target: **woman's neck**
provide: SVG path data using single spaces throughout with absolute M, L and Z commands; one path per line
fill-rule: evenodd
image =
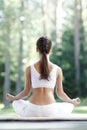
M 49 54 L 45 55 L 47 56 L 47 61 L 50 62 Z M 39 55 L 39 62 L 42 58 L 42 55 Z

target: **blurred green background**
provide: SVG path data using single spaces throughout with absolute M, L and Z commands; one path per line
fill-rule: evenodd
M 63 82 L 64 90 L 71 98 L 80 97 L 81 99 L 81 104 L 75 107 L 74 111 L 72 112 L 83 113 L 87 113 L 87 98 L 86 100 L 87 92 L 87 37 L 87 4 L 87 0 L 0 0 L 0 106 L 1 110 L 0 111 L 0 115 L 6 114 L 15 114 L 9 102 L 6 101 L 5 95 L 8 91 L 9 92 L 14 95 L 15 95 L 23 89 L 25 84 L 25 68 L 37 60 L 38 56 L 35 52 L 36 52 L 35 47 L 37 39 L 41 36 L 45 36 L 49 37 L 52 41 L 53 45 L 53 51 L 50 57 L 50 60 L 54 63 L 62 67 L 63 73 Z M 55 92 L 54 93 L 57 101 L 57 97 Z

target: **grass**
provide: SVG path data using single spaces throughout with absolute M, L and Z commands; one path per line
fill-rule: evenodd
M 81 104 L 76 106 L 75 107 L 73 111 L 73 113 L 87 114 L 87 98 L 85 99 L 81 99 Z M 5 108 L 3 104 L 0 104 L 0 116 L 12 116 L 16 115 L 16 114 L 11 105 L 7 108 Z
M 12 116 L 16 115 L 16 114 L 11 105 L 9 107 L 5 108 L 3 104 L 0 104 L 0 116 Z
M 87 98 L 83 99 L 81 99 L 81 101 L 80 105 L 77 105 L 74 109 L 73 113 L 76 113 L 87 114 Z
M 80 107 L 76 107 L 73 112 L 74 113 L 87 114 L 87 106 L 78 106 Z

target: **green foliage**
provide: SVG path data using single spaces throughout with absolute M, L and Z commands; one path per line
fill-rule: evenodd
M 78 86 L 76 86 L 75 79 L 75 72 L 74 57 L 74 48 L 73 37 L 74 33 L 73 35 L 73 30 L 69 29 L 70 30 L 67 30 L 63 33 L 62 38 L 62 47 L 60 48 L 59 49 L 58 45 L 55 45 L 53 49 L 53 52 L 51 58 L 52 61 L 61 67 L 62 67 L 63 75 L 64 76 L 63 79 L 63 84 L 65 92 L 71 97 L 74 97 L 78 95 Z
M 71 94 L 71 97 L 77 96 L 78 94 L 78 89 L 75 82 L 75 71 L 74 56 L 74 40 L 73 42 L 74 37 L 73 30 L 69 29 L 70 30 L 66 30 L 63 35 L 62 38 L 62 45 L 63 47 L 62 52 L 63 50 L 62 54 L 62 58 L 61 65 L 63 70 L 64 78 L 64 88 L 66 92 L 67 93 L 68 93 L 70 97 Z
M 85 20 L 84 13 L 87 6 L 85 2 L 85 6 L 83 5 L 82 7 L 82 2 L 83 1 L 79 2 L 80 9 L 78 9 L 79 11 L 79 32 L 80 50 L 79 60 L 80 64 L 80 77 L 79 84 L 76 83 L 75 74 L 75 65 L 74 56 L 75 58 L 74 51 L 74 35 L 73 22 L 74 22 L 72 10 L 74 9 L 71 1 L 69 4 L 65 2 L 65 4 L 63 6 L 65 10 L 68 14 L 68 15 L 64 23 L 63 30 L 62 40 L 61 45 L 63 47 L 59 48 L 58 44 L 54 46 L 54 50 L 53 48 L 55 55 L 54 53 L 51 57 L 52 61 L 53 61 L 57 64 L 61 66 L 63 70 L 63 74 L 64 76 L 63 81 L 64 89 L 69 96 L 74 97 L 76 96 L 85 97 L 87 96 L 86 91 L 87 93 L 87 81 L 86 83 L 87 75 L 87 62 L 86 58 L 87 52 L 87 40 L 86 36 L 87 32 L 87 24 L 83 24 L 85 23 Z M 68 7 L 70 8 L 67 8 Z
M 35 53 L 35 47 L 34 43 L 37 36 L 39 37 L 40 33 L 41 35 L 42 30 L 41 28 L 37 28 L 37 26 L 41 25 L 41 23 L 39 20 L 41 16 L 40 7 L 40 2 L 39 5 L 37 1 L 31 1 L 31 5 L 30 6 L 27 0 L 25 1 L 23 0 L 24 5 L 24 9 L 22 11 L 21 8 L 21 0 L 12 0 L 8 1 L 6 0 L 2 0 L 2 3 L 4 4 L 0 4 L 1 8 L 0 9 L 0 100 L 2 101 L 4 86 L 5 67 L 5 62 L 6 52 L 7 50 L 10 54 L 10 69 L 11 73 L 10 74 L 11 86 L 9 86 L 12 94 L 15 94 L 15 89 L 17 78 L 18 66 L 19 48 L 21 33 L 23 33 L 23 61 L 22 59 L 23 65 L 23 74 L 25 71 L 25 67 L 33 61 L 36 59 L 31 57 L 36 57 Z M 22 75 L 22 86 L 20 87 L 24 87 L 24 82 L 25 78 L 23 77 L 26 75 Z M 10 46 L 7 45 L 7 38 L 9 35 L 10 41 Z M 8 34 L 8 26 L 10 30 L 9 31 L 10 33 Z M 21 21 L 23 17 L 24 21 Z M 32 14 L 34 15 L 31 15 Z M 34 20 L 35 19 L 37 20 Z
M 85 97 L 87 96 L 86 91 L 87 93 L 87 80 L 86 82 L 87 76 L 87 59 L 86 61 L 87 53 L 87 48 L 86 50 L 87 46 L 85 42 L 84 44 L 81 45 L 81 49 L 80 62 L 81 63 L 80 66 L 81 73 L 80 74 L 81 78 L 80 82 L 81 90 L 81 94 L 84 98 Z
M 84 41 L 82 42 L 80 52 L 80 80 L 79 87 L 76 83 L 75 76 L 75 71 L 74 54 L 74 39 L 73 41 L 74 37 L 73 31 L 72 29 L 68 29 L 67 31 L 66 29 L 62 36 L 62 47 L 60 48 L 59 49 L 58 45 L 55 45 L 53 49 L 53 53 L 51 57 L 51 60 L 58 65 L 62 67 L 63 73 L 63 84 L 65 92 L 71 97 L 73 98 L 79 95 L 79 96 L 84 97 L 86 96 L 87 88 L 87 81 L 86 83 L 87 75 L 87 62 L 86 58 L 87 52 L 87 46 Z

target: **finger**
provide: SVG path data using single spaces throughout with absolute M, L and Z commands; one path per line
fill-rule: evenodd
M 80 102 L 80 100 L 81 99 L 77 98 L 77 101 Z

